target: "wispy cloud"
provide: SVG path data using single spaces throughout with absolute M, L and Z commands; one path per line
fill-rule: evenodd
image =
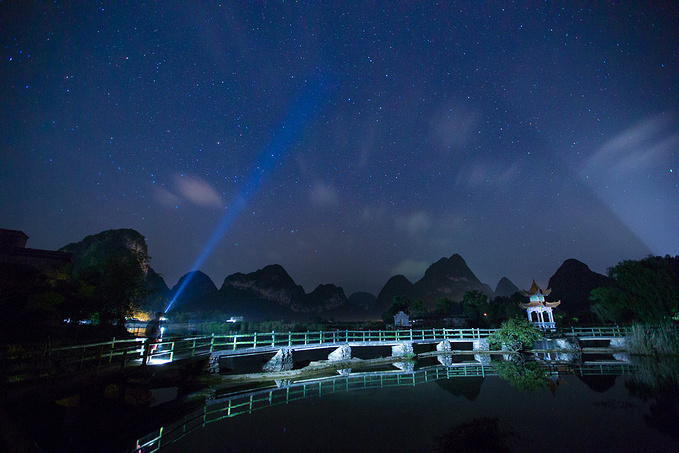
M 676 119 L 664 115 L 660 115 L 638 123 L 612 138 L 590 157 L 580 174 L 586 183 L 624 224 L 629 227 L 646 246 L 655 253 L 662 254 L 679 248 L 679 240 L 676 233 L 679 222 L 679 214 L 677 209 L 679 198 L 673 173 L 677 167 L 679 143 L 679 130 Z
M 174 178 L 175 191 L 169 190 L 168 188 L 156 185 L 153 188 L 153 196 L 161 205 L 170 208 L 181 206 L 186 202 L 207 208 L 223 209 L 224 205 L 216 190 L 208 183 L 201 178 L 177 175 Z
M 162 187 L 154 186 L 153 189 L 153 197 L 162 205 L 169 208 L 173 208 L 177 207 L 183 203 L 181 198 L 170 191 Z
M 654 165 L 660 163 L 676 149 L 679 144 L 679 133 L 671 128 L 671 122 L 663 116 L 658 116 L 641 122 L 619 134 L 609 141 L 589 158 L 586 166 L 581 173 L 586 178 L 609 177 L 621 177 L 645 170 Z
M 469 142 L 473 136 L 479 121 L 479 116 L 477 112 L 461 107 L 454 107 L 448 109 L 441 113 L 432 121 L 431 130 L 434 141 L 441 149 L 448 150 L 456 150 L 461 148 Z
M 406 231 L 412 236 L 417 237 L 424 235 L 431 226 L 432 222 L 431 218 L 427 212 L 421 211 L 407 215 L 396 217 L 396 225 L 397 227 Z
M 319 181 L 317 181 L 313 184 L 310 195 L 311 204 L 318 207 L 325 207 L 338 205 L 339 197 L 335 188 L 331 185 L 326 185 Z
M 218 193 L 212 186 L 204 180 L 198 177 L 182 176 L 176 176 L 175 181 L 178 191 L 184 198 L 193 203 L 200 206 L 211 208 L 223 209 L 224 206 Z
M 477 161 L 470 166 L 462 168 L 458 173 L 455 183 L 474 189 L 486 186 L 493 188 L 506 186 L 514 180 L 519 170 L 518 164 L 509 165 L 509 166 L 488 162 Z

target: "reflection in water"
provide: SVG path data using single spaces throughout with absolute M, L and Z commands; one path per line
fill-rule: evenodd
M 474 362 L 456 363 L 451 367 L 427 365 L 432 361 L 415 362 L 387 371 L 359 372 L 295 382 L 289 380 L 277 381 L 278 386 L 238 392 L 216 389 L 203 408 L 141 439 L 139 451 L 150 452 L 160 450 L 169 452 L 200 451 L 269 451 L 525 451 L 529 449 L 540 451 L 679 451 L 679 394 L 676 361 L 659 364 L 616 362 L 609 357 L 598 361 L 585 361 L 575 364 L 535 362 L 516 357 L 506 362 L 493 361 L 489 367 Z
M 616 378 L 618 376 L 612 375 L 577 375 L 578 379 L 585 383 L 589 389 L 599 393 L 604 393 L 615 386 Z
M 644 421 L 649 425 L 670 436 L 675 440 L 679 440 L 679 365 L 677 359 L 673 357 L 658 357 L 638 356 L 633 359 L 636 366 L 634 379 L 624 383 L 630 395 L 649 403 L 649 412 L 644 415 Z
M 542 367 L 536 362 L 525 362 L 522 355 L 511 355 L 512 360 L 491 362 L 493 370 L 501 377 L 509 382 L 520 390 L 527 391 L 533 391 L 545 387 L 551 382 L 546 369 Z
M 472 402 L 477 398 L 481 391 L 481 387 L 484 381 L 484 377 L 467 377 L 464 379 L 447 379 L 437 380 L 436 383 L 438 386 L 456 396 L 462 396 L 469 401 Z
M 448 452 L 471 453 L 484 452 L 498 452 L 500 453 L 513 451 L 507 445 L 507 441 L 517 435 L 511 427 L 501 425 L 497 417 L 492 418 L 488 417 L 478 417 L 469 422 L 460 423 L 454 426 L 447 432 L 441 435 L 436 438 L 436 452 Z

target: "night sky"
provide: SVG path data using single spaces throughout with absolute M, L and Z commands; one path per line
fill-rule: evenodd
M 600 273 L 622 260 L 679 253 L 679 2 L 529 2 L 530 8 L 503 2 L 381 2 L 349 7 L 347 2 L 228 2 L 208 5 L 203 2 L 2 2 L 0 8 L 0 227 L 21 230 L 30 236 L 28 247 L 53 250 L 110 228 L 134 228 L 147 238 L 152 267 L 172 286 L 195 265 L 220 286 L 225 276 L 279 263 L 308 293 L 322 283 L 340 284 L 348 295 L 356 291 L 378 292 L 392 275 L 401 274 L 416 282 L 431 263 L 458 252 L 478 277 L 493 288 L 504 275 L 525 290 L 534 278 L 543 287 L 565 259 L 576 258 Z

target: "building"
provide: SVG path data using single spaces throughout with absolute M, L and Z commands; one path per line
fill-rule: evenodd
M 403 312 L 404 311 L 400 311 L 394 315 L 394 323 L 395 327 L 410 327 L 411 323 L 410 325 L 409 315 Z
M 530 298 L 529 303 L 520 303 L 519 306 L 527 310 L 528 320 L 537 327 L 544 330 L 551 330 L 555 329 L 555 322 L 553 316 L 552 309 L 560 304 L 560 301 L 554 302 L 549 302 L 545 301 L 545 297 L 551 293 L 551 289 L 542 290 L 534 280 L 529 291 L 521 291 L 522 295 Z M 545 313 L 547 316 L 547 320 L 545 320 Z
M 0 229 L 0 264 L 21 265 L 41 271 L 41 272 L 61 270 L 64 266 L 72 262 L 73 257 L 71 253 L 26 248 L 26 244 L 29 237 L 23 231 L 4 229 Z

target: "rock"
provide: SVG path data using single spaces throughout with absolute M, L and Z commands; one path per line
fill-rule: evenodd
M 452 350 L 452 347 L 450 341 L 446 339 L 437 344 L 436 349 L 438 351 L 448 351 Z
M 403 371 L 408 372 L 413 372 L 414 370 L 414 362 L 394 362 L 393 365 Z
M 290 348 L 281 348 L 263 367 L 264 372 L 275 372 L 288 371 L 292 369 L 293 365 L 293 350 Z
M 330 354 L 329 353 L 328 360 L 331 361 L 342 361 L 351 359 L 351 347 L 348 345 L 342 345 Z
M 414 351 L 412 342 L 402 342 L 398 344 L 393 346 L 392 347 L 392 356 L 396 357 L 400 357 L 414 354 Z

